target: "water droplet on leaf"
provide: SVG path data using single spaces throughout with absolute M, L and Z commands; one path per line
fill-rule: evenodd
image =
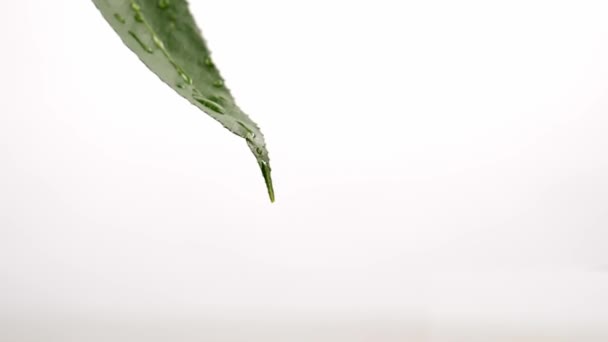
M 180 70 L 178 73 L 187 84 L 192 84 L 192 79 L 186 74 L 184 72 Z
M 142 48 L 145 51 L 149 53 L 153 53 L 153 50 L 140 39 L 133 31 L 129 31 L 128 33 L 133 37 Z
M 145 22 L 144 21 L 142 14 L 139 12 L 138 12 L 134 15 L 134 19 L 138 22 L 141 23 Z
M 190 85 L 193 83 L 192 78 L 185 73 L 178 65 L 174 64 L 172 65 L 175 67 L 178 74 L 184 81 L 186 84 Z
M 211 58 L 209 56 L 205 58 L 204 63 L 205 65 L 210 67 L 214 67 L 214 64 Z
M 220 104 L 216 103 L 209 99 L 202 96 L 197 93 L 196 93 L 192 95 L 194 100 L 195 100 L 202 105 L 207 108 L 215 112 L 220 114 L 224 114 L 224 109 Z
M 245 139 L 252 141 L 255 139 L 256 135 L 251 129 L 242 122 L 241 121 L 237 121 L 238 124 L 243 128 L 244 128 L 247 133 Z
M 226 99 L 220 96 L 211 96 L 208 98 L 215 102 L 222 104 L 224 104 L 226 100 L 224 100 Z
M 153 36 L 153 40 L 156 46 L 161 49 L 164 49 L 164 45 L 163 43 L 158 36 L 154 35 Z
M 115 13 L 114 16 L 117 21 L 123 24 L 127 23 L 126 22 L 126 21 L 119 13 Z
M 164 9 L 168 8 L 170 4 L 170 1 L 168 0 L 159 0 L 158 5 L 159 8 Z

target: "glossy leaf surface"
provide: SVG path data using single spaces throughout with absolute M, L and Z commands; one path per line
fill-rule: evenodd
M 211 57 L 210 52 L 197 26 L 185 0 L 93 0 L 94 3 L 122 40 L 141 60 L 149 69 L 184 98 L 219 122 L 230 131 L 246 140 L 262 171 L 271 201 L 274 201 L 274 192 L 271 179 L 269 159 L 264 137 L 259 128 L 237 105 Z

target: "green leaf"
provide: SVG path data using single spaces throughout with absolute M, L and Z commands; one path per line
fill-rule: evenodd
M 258 127 L 237 105 L 214 63 L 204 40 L 189 10 L 187 0 L 93 0 L 94 3 L 122 40 L 141 60 L 149 69 L 184 98 L 219 122 L 230 131 L 246 140 L 260 167 L 271 199 L 274 203 L 274 197 L 268 153 L 263 135 Z

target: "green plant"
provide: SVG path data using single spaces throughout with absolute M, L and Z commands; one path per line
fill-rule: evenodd
M 93 0 L 95 5 L 122 40 L 141 60 L 149 69 L 184 98 L 219 122 L 230 131 L 246 140 L 262 171 L 271 201 L 275 202 L 268 153 L 263 135 L 257 125 L 236 105 L 235 101 L 211 58 L 209 50 L 189 10 L 186 0 Z

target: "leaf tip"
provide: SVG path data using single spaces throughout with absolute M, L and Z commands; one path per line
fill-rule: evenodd
M 259 161 L 259 165 L 263 175 L 266 185 L 268 193 L 271 203 L 275 203 L 275 196 L 271 175 L 271 169 L 269 163 L 265 161 Z

